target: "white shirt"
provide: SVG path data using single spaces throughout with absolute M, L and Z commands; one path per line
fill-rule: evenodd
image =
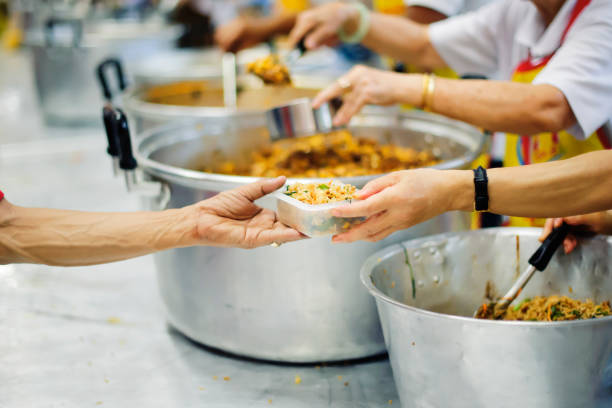
M 545 57 L 557 50 L 553 57 L 535 79 L 533 84 L 550 84 L 562 90 L 577 120 L 577 124 L 567 130 L 578 139 L 585 139 L 612 118 L 612 2 L 608 0 L 592 0 L 575 21 L 562 46 L 559 48 L 562 35 L 577 0 L 567 0 L 551 24 L 546 28 L 536 8 L 531 2 L 523 0 L 505 0 L 493 3 L 477 11 L 432 24 L 429 33 L 434 47 L 449 66 L 461 75 L 470 73 L 490 76 L 494 72 L 500 80 L 509 80 L 518 64 L 530 54 L 535 58 Z
M 404 0 L 404 4 L 407 6 L 419 6 L 429 8 L 447 16 L 453 16 L 476 10 L 494 0 Z

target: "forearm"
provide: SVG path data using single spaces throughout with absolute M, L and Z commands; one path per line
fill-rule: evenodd
M 612 151 L 599 151 L 581 155 L 570 159 L 525 166 L 493 169 L 488 170 L 489 211 L 495 213 L 513 216 L 536 217 L 561 217 L 588 213 L 612 209 Z M 473 210 L 474 195 L 473 172 L 468 171 L 453 171 L 448 173 L 446 196 L 452 199 L 451 209 L 467 211 Z
M 277 35 L 286 35 L 291 31 L 295 24 L 297 15 L 292 13 L 281 14 L 260 18 L 254 19 L 254 23 L 260 33 L 268 38 Z
M 517 83 L 506 81 L 466 80 L 455 80 L 436 77 L 431 107 L 431 111 L 466 122 L 491 131 L 498 131 L 529 135 L 544 132 L 555 132 L 571 127 L 576 121 L 572 111 L 562 92 L 553 86 L 544 84 L 540 85 Z M 421 106 L 423 102 L 423 76 L 419 74 L 404 74 L 400 80 L 402 84 L 397 88 L 400 94 L 398 102 Z
M 417 23 L 422 24 L 429 24 L 446 19 L 447 17 L 446 15 L 439 12 L 430 8 L 421 6 L 408 6 L 406 10 L 405 16 L 409 19 Z
M 0 263 L 39 263 L 68 266 L 97 264 L 121 260 L 171 248 L 193 245 L 197 240 L 195 207 L 187 207 L 183 209 L 158 212 L 106 213 L 92 213 L 73 211 L 26 208 L 13 206 L 4 199 L 0 204 Z
M 404 17 L 386 15 L 378 13 L 372 13 L 369 30 L 362 42 L 365 46 L 374 50 L 382 54 L 417 66 L 424 69 L 430 69 L 446 67 L 446 63 L 439 55 L 431 43 L 429 38 L 427 25 L 417 23 Z

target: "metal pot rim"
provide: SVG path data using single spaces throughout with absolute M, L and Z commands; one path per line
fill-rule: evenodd
M 220 107 L 198 106 L 188 106 L 159 104 L 143 101 L 139 96 L 143 90 L 135 88 L 129 88 L 122 95 L 122 99 L 125 106 L 128 111 L 137 113 L 140 116 L 151 119 L 192 119 L 195 117 L 218 118 L 230 118 L 236 115 L 260 115 L 262 111 L 254 109 L 244 109 Z M 153 130 L 161 131 L 160 127 Z M 147 132 L 147 134 L 152 133 L 156 132 Z
M 415 313 L 425 317 L 448 321 L 456 321 L 466 324 L 482 326 L 491 326 L 495 325 L 525 327 L 543 329 L 564 327 L 589 326 L 603 324 L 612 324 L 612 316 L 593 319 L 587 319 L 570 321 L 548 322 L 514 321 L 485 320 L 468 317 L 435 312 L 408 305 L 392 298 L 381 291 L 371 282 L 371 272 L 373 268 L 380 260 L 406 248 L 416 248 L 427 242 L 447 239 L 451 237 L 471 235 L 486 233 L 491 234 L 501 231 L 511 235 L 519 234 L 533 236 L 541 234 L 541 228 L 511 227 L 498 227 L 476 230 L 443 233 L 405 241 L 380 250 L 368 257 L 360 271 L 360 278 L 362 283 L 374 298 L 409 312 Z M 612 236 L 605 239 L 612 243 Z
M 199 183 L 206 182 L 222 183 L 228 185 L 242 185 L 261 179 L 257 177 L 225 175 L 216 173 L 207 173 L 178 167 L 162 163 L 150 158 L 151 154 L 161 147 L 165 146 L 166 133 L 174 129 L 196 125 L 201 120 L 193 119 L 180 124 L 170 123 L 144 132 L 140 137 L 134 155 L 140 166 L 147 172 L 157 177 L 189 187 L 201 187 Z M 407 119 L 411 118 L 432 120 L 442 124 L 450 124 L 467 132 L 478 132 L 481 136 L 476 149 L 469 151 L 463 155 L 429 167 L 436 169 L 448 169 L 459 168 L 468 164 L 475 160 L 481 152 L 485 143 L 485 136 L 476 127 L 438 115 L 431 114 L 419 111 L 412 111 L 395 114 L 392 119 Z M 357 185 L 362 184 L 384 175 L 383 173 L 374 175 L 339 178 L 341 182 Z M 380 112 L 374 113 L 362 113 L 354 118 L 353 125 L 360 126 L 359 121 L 360 117 L 390 117 L 389 112 Z M 236 115 L 250 115 L 252 112 L 237 111 L 229 112 L 223 108 L 212 111 L 223 117 L 230 117 Z M 319 182 L 329 178 L 288 178 L 288 180 L 303 182 Z M 191 136 L 174 139 L 174 141 L 190 140 Z M 196 110 L 205 111 L 216 108 L 195 108 Z M 255 112 L 255 116 L 259 116 L 260 112 Z

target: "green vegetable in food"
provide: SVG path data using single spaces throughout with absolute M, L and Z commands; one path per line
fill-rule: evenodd
M 409 268 L 411 280 L 412 290 L 412 298 L 415 299 L 416 297 L 416 286 L 413 268 L 410 262 L 408 252 L 406 247 L 403 247 L 404 251 L 405 258 L 405 262 L 406 264 Z
M 295 191 L 291 191 L 289 192 L 285 192 L 284 194 L 288 196 L 291 196 L 297 192 Z
M 512 309 L 515 311 L 519 311 L 522 307 L 522 306 L 531 301 L 531 299 L 529 298 L 525 298 L 517 305 Z
M 551 320 L 556 320 L 556 318 L 563 317 L 563 312 L 555 306 L 552 306 L 551 309 Z
M 325 184 L 321 184 L 316 188 L 323 190 L 328 190 L 329 188 L 329 186 Z

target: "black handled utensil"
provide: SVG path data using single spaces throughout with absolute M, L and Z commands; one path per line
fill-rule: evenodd
M 532 277 L 536 270 L 543 271 L 547 266 L 555 252 L 562 244 L 570 229 L 569 225 L 564 222 L 561 226 L 554 229 L 530 258 L 528 262 L 529 266 L 518 278 L 510 289 L 499 301 L 485 305 L 481 305 L 475 313 L 473 317 L 487 317 L 492 314 L 494 318 L 501 317 L 516 298 Z
M 119 169 L 119 159 L 118 136 L 118 122 L 117 113 L 109 103 L 102 110 L 103 121 L 108 143 L 107 152 L 112 159 L 113 163 L 113 174 L 117 176 Z
M 97 75 L 102 91 L 105 100 L 109 102 L 112 101 L 113 94 L 109 85 L 110 83 L 107 76 L 107 70 L 112 68 L 114 69 L 119 89 L 121 92 L 125 90 L 127 86 L 122 65 L 119 59 L 115 58 L 109 58 L 102 62 L 98 65 L 96 71 Z

